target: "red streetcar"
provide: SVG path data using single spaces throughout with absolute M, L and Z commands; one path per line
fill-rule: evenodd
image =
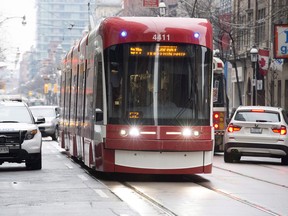
M 226 129 L 227 125 L 226 118 L 227 120 L 227 105 L 226 98 L 227 96 L 226 91 L 226 87 L 224 71 L 224 65 L 223 61 L 219 58 L 214 56 L 213 61 L 213 121 L 215 137 L 215 146 L 214 151 L 217 152 L 223 152 L 224 148 L 223 141 L 224 133 Z
M 102 172 L 139 173 L 148 174 L 182 174 L 211 173 L 214 143 L 214 133 L 212 116 L 213 98 L 212 68 L 213 60 L 212 33 L 212 26 L 206 19 L 157 17 L 113 17 L 105 19 L 76 45 L 72 48 L 63 61 L 61 85 L 61 97 L 62 117 L 60 132 L 60 145 L 70 151 L 70 155 L 81 160 L 89 167 Z

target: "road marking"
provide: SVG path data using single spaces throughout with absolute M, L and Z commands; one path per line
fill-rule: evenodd
M 70 169 L 73 169 L 73 166 L 69 164 L 66 163 L 65 166 L 66 166 Z
M 99 189 L 94 189 L 94 190 L 100 197 L 105 198 L 109 198 L 107 194 L 101 190 Z
M 89 180 L 83 175 L 77 175 L 78 177 L 84 181 L 85 181 Z

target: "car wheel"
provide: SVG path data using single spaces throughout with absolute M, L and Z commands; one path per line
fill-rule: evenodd
M 52 136 L 52 140 L 57 141 L 59 136 L 59 133 L 58 126 L 55 130 L 54 134 Z
M 233 161 L 233 159 L 232 154 L 225 151 L 224 152 L 224 162 L 228 163 L 232 163 Z
M 29 169 L 34 170 L 38 170 L 42 169 L 42 156 L 41 152 L 37 154 L 35 154 L 35 158 L 33 159 L 27 159 L 25 165 L 26 163 L 26 168 Z
M 288 156 L 284 157 L 282 157 L 281 160 L 281 164 L 284 165 L 288 165 Z

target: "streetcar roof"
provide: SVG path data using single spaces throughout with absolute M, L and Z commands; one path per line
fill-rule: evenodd
M 103 47 L 106 48 L 113 45 L 117 44 L 133 42 L 153 42 L 157 41 L 166 42 L 174 42 L 192 44 L 198 44 L 212 49 L 213 45 L 212 31 L 212 26 L 210 22 L 206 19 L 197 18 L 169 17 L 110 17 L 103 20 L 99 27 L 99 33 L 103 39 Z M 163 36 L 160 41 L 155 35 L 159 35 L 159 34 Z M 125 30 L 126 34 L 121 36 L 121 35 Z M 195 36 L 195 33 L 198 34 L 199 38 Z

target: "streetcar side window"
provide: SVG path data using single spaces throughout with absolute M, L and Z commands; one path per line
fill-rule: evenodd
M 96 72 L 97 70 L 96 81 L 97 79 L 96 86 L 96 108 L 95 112 L 96 124 L 102 124 L 103 118 L 103 84 L 102 63 L 101 54 L 99 54 L 96 59 L 97 61 L 97 65 Z

